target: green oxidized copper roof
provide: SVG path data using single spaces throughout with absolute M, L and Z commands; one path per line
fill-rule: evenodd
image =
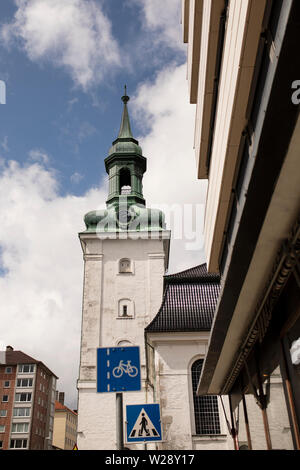
M 123 112 L 121 122 L 120 130 L 118 136 L 118 138 L 133 138 L 133 137 L 130 124 L 129 116 L 128 112 L 127 103 L 130 99 L 130 98 L 127 94 L 126 89 L 126 85 L 125 88 L 125 93 L 123 97 L 121 98 L 124 104 Z
M 141 205 L 133 204 L 129 206 L 125 203 L 125 205 L 121 204 L 116 206 L 111 205 L 105 209 L 90 212 L 86 214 L 84 219 L 88 232 L 124 232 L 157 231 L 165 229 L 165 218 L 163 212 L 158 209 L 151 209 Z
M 144 204 L 137 203 L 133 194 L 127 196 L 120 193 L 114 198 L 114 204 L 107 202 L 107 208 L 96 211 L 92 211 L 86 214 L 84 219 L 86 226 L 88 232 L 117 232 L 156 231 L 165 229 L 165 220 L 163 212 L 157 209 L 146 208 Z M 142 150 L 137 141 L 132 134 L 127 106 L 129 99 L 125 88 L 125 93 L 122 99 L 124 104 L 123 109 L 120 130 L 117 138 L 110 149 L 109 154 L 105 161 L 106 168 L 112 165 L 116 168 L 124 166 L 124 158 L 128 164 L 134 160 L 137 166 L 142 168 L 142 174 L 146 168 L 145 163 L 146 159 L 142 155 Z
M 118 153 L 131 153 L 139 155 L 142 155 L 142 150 L 138 143 L 138 141 L 133 137 L 131 129 L 129 116 L 128 111 L 127 104 L 130 99 L 126 92 L 126 85 L 125 87 L 125 94 L 121 98 L 124 104 L 120 128 L 118 136 L 116 140 L 114 141 L 112 146 L 109 151 L 109 156 Z

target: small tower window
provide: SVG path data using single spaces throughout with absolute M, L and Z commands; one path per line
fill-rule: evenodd
M 118 317 L 121 318 L 133 318 L 134 316 L 134 305 L 132 300 L 128 299 L 121 299 L 120 301 L 119 299 L 118 312 Z
M 128 168 L 122 168 L 120 171 L 120 189 L 119 193 L 122 195 L 130 194 L 131 192 L 131 176 L 130 172 Z
M 132 267 L 130 259 L 124 258 L 119 261 L 119 273 L 131 273 L 132 271 Z

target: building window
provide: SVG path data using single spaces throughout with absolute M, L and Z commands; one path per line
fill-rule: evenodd
M 29 428 L 29 423 L 13 423 L 12 426 L 12 432 L 15 433 L 27 433 Z
M 127 258 L 124 258 L 119 261 L 119 273 L 132 273 L 132 264 L 131 260 Z
M 18 402 L 30 402 L 31 400 L 31 398 L 32 394 L 30 393 L 16 393 L 16 396 L 15 401 Z
M 19 373 L 30 373 L 34 372 L 34 364 L 20 364 L 19 367 Z
M 12 367 L 6 367 L 5 369 L 5 373 L 9 374 L 12 373 Z
M 10 444 L 10 448 L 21 449 L 27 448 L 27 439 L 11 439 Z
M 0 417 L 6 417 L 7 415 L 7 410 L 2 409 L 1 411 L 0 409 Z
M 0 425 L 0 433 L 4 433 L 5 431 L 5 425 Z
M 25 378 L 23 379 L 17 379 L 17 387 L 25 388 L 28 387 L 32 387 L 33 383 L 33 379 L 31 378 Z
M 134 316 L 134 306 L 133 301 L 132 301 L 128 299 L 121 299 L 120 301 L 119 299 L 118 313 L 118 317 L 121 318 L 125 319 L 128 318 L 133 318 Z
M 30 415 L 30 408 L 28 407 L 24 407 L 20 408 L 16 407 L 13 410 L 13 416 L 16 417 L 29 417 Z
M 203 435 L 215 435 L 221 433 L 219 417 L 218 405 L 217 396 L 197 396 L 196 392 L 203 364 L 203 359 L 199 359 L 194 362 L 191 369 L 192 375 L 192 382 L 193 396 L 194 410 L 195 428 L 196 434 Z
M 120 185 L 119 194 L 123 195 L 127 195 L 131 194 L 131 174 L 129 169 L 127 168 L 122 168 L 120 171 Z
M 8 395 L 3 395 L 2 398 L 2 402 L 8 402 L 8 398 L 9 399 Z
M 0 440 L 0 449 L 4 448 L 3 447 L 3 441 Z
M 9 388 L 10 386 L 10 381 L 4 381 L 4 388 Z

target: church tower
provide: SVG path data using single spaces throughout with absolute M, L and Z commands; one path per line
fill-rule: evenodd
M 79 234 L 84 260 L 84 274 L 80 366 L 77 385 L 78 391 L 78 449 L 84 450 L 116 449 L 116 393 L 98 393 L 96 386 L 97 364 L 96 366 L 97 347 L 140 346 L 142 387 L 141 391 L 123 393 L 124 411 L 126 404 L 153 403 L 153 396 L 146 379 L 145 329 L 157 313 L 161 304 L 163 289 L 163 277 L 168 265 L 170 233 L 165 227 L 164 216 L 160 210 L 147 208 L 143 193 L 142 182 L 146 167 L 146 161 L 138 142 L 132 134 L 128 112 L 128 97 L 126 92 L 122 98 L 123 110 L 119 134 L 112 144 L 105 162 L 105 167 L 109 177 L 109 192 L 106 204 L 106 209 L 89 212 L 84 218 L 86 230 Z M 142 448 L 140 444 L 132 445 L 127 448 Z

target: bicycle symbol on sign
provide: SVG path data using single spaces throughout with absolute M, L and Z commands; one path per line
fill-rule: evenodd
M 115 378 L 119 378 L 122 377 L 123 373 L 128 374 L 129 377 L 136 377 L 138 373 L 138 371 L 137 367 L 131 365 L 131 361 L 129 359 L 125 365 L 123 360 L 120 360 L 119 365 L 115 367 L 112 371 L 112 373 Z

